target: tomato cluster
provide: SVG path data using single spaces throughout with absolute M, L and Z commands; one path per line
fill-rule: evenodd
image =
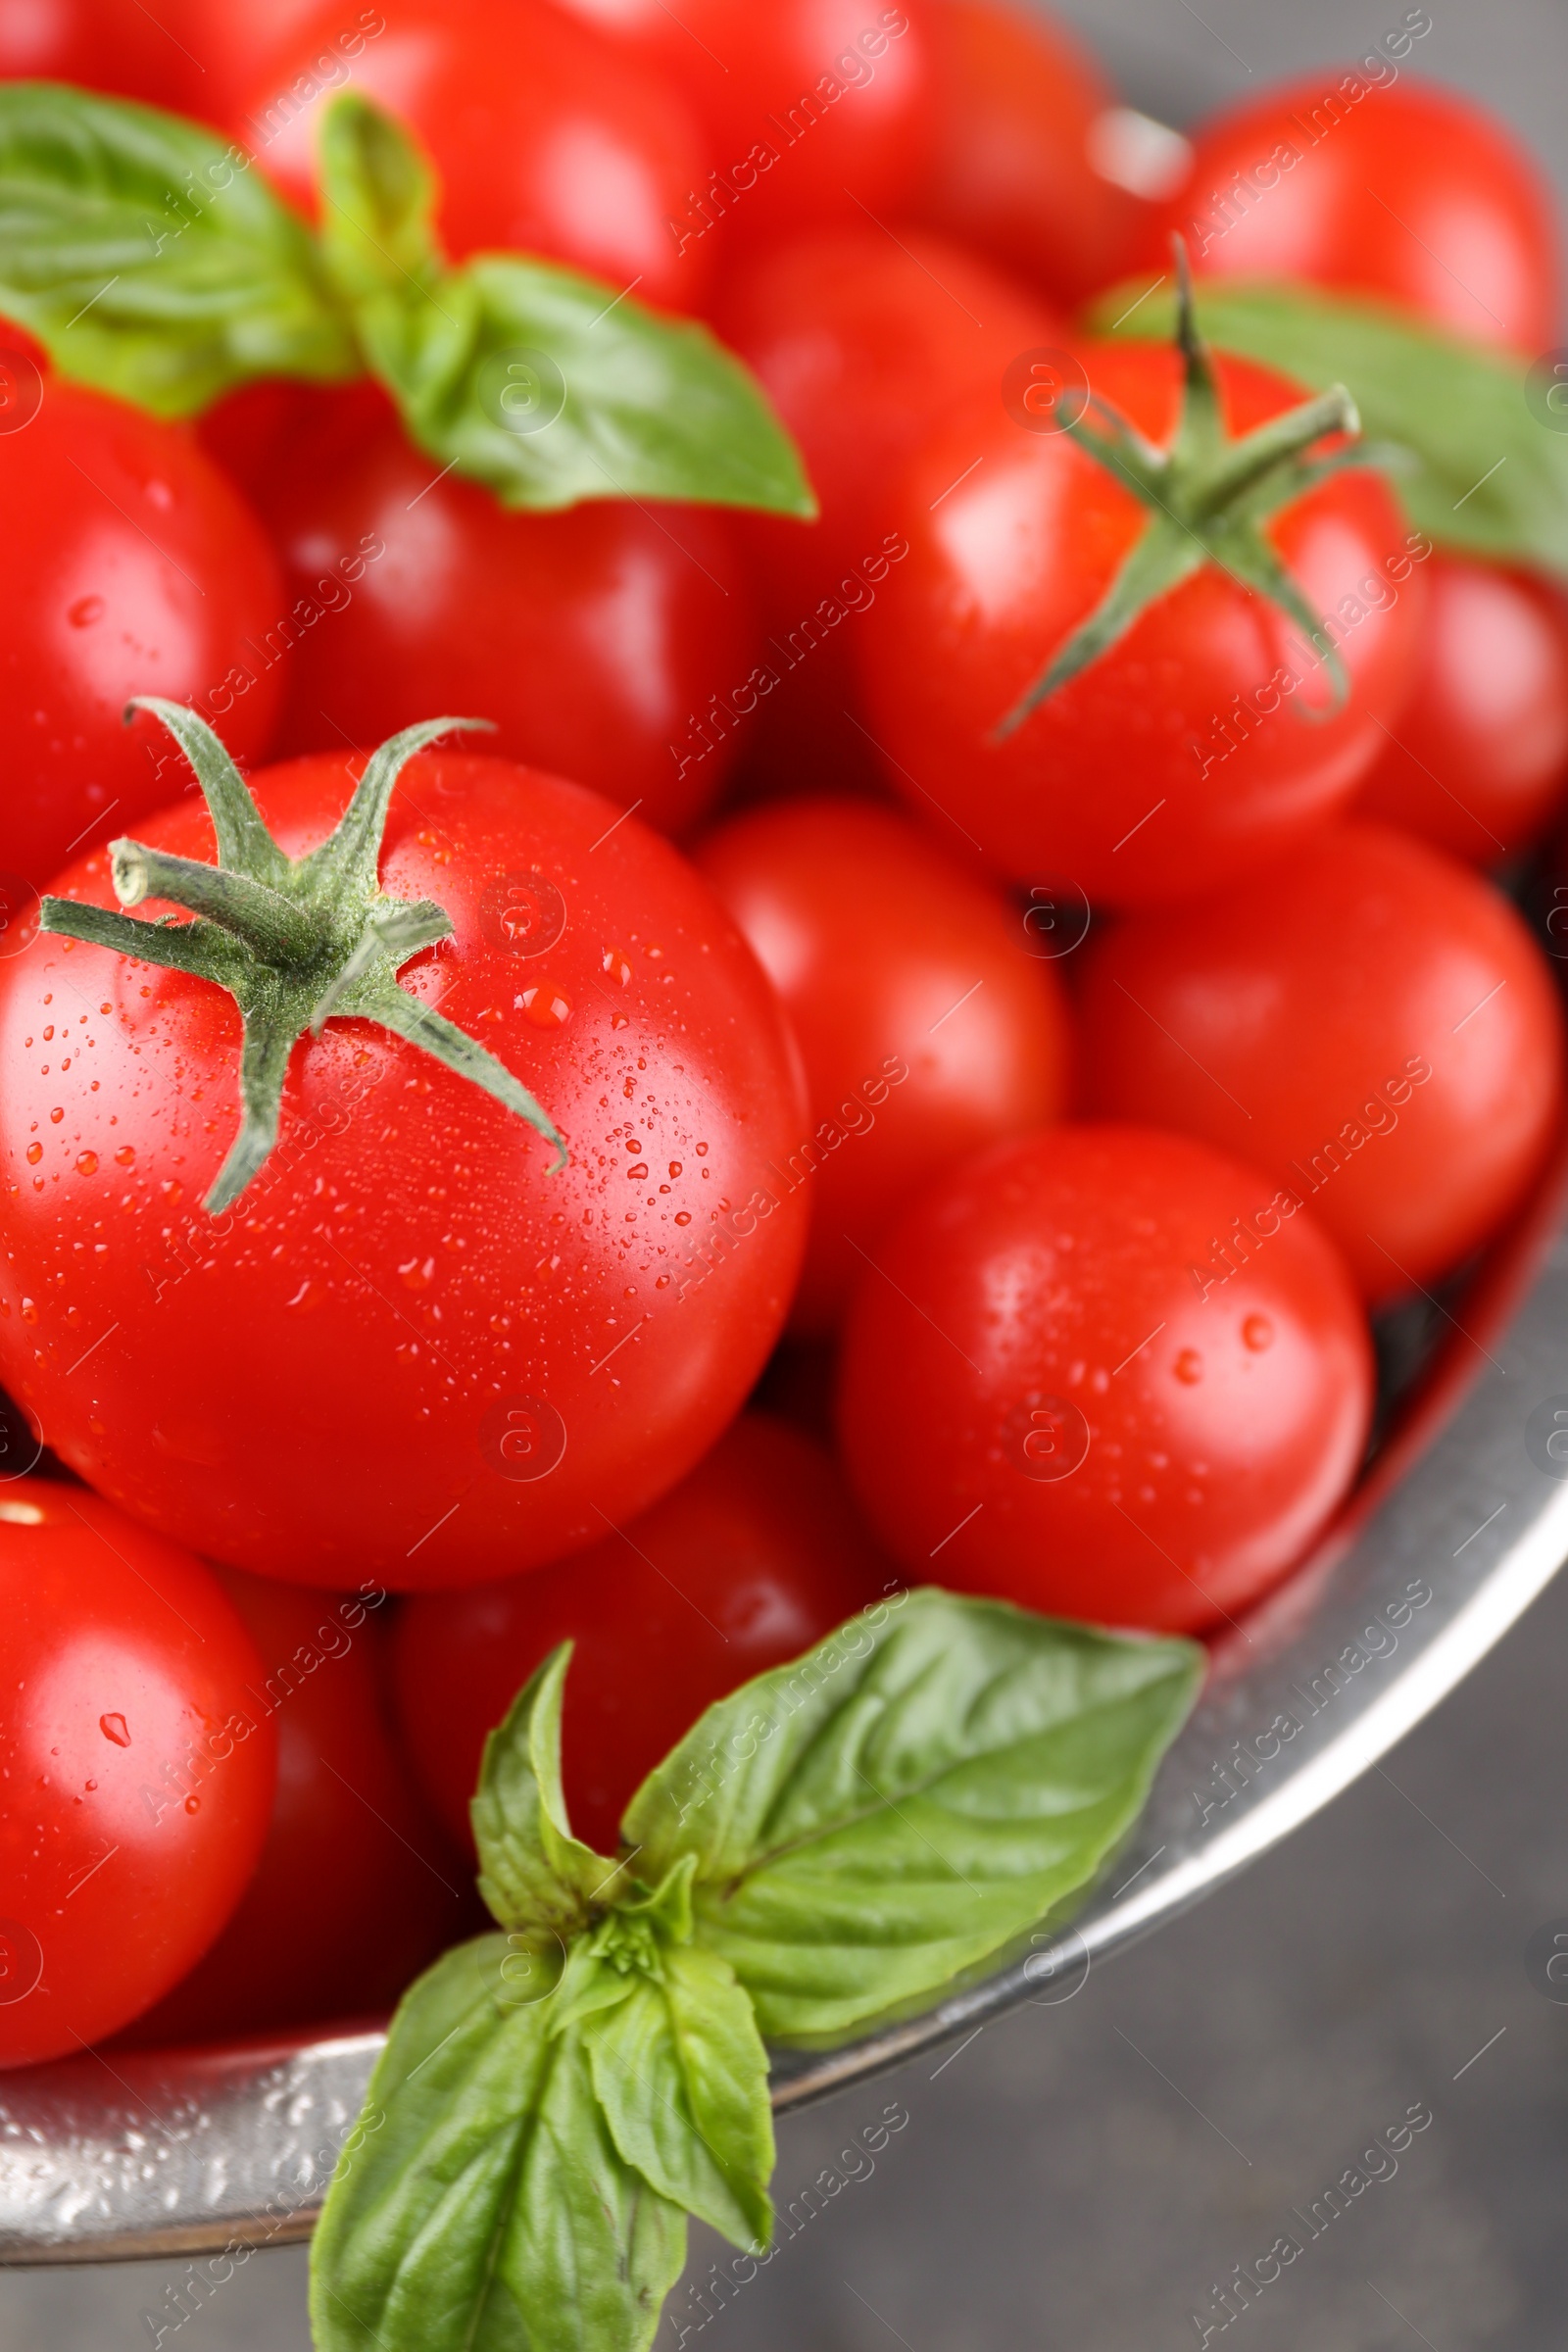
M 127 0 L 60 0 L 0 23 L 0 77 L 85 85 L 214 123 L 303 224 L 324 214 L 320 133 L 344 88 L 376 102 L 429 157 L 445 255 L 535 255 L 738 355 L 801 451 L 819 515 L 621 495 L 608 407 L 602 497 L 504 501 L 476 465 L 437 463 L 415 403 L 332 361 L 159 415 L 4 329 L 0 470 L 10 521 L 0 685 L 0 2068 L 67 2054 L 115 2034 L 189 2040 L 375 2012 L 466 1923 L 467 1806 L 484 1736 L 557 1642 L 575 1641 L 564 1779 L 574 1828 L 608 1853 L 635 1785 L 709 1703 L 897 1586 L 934 1582 L 1102 1625 L 1207 1633 L 1232 1625 L 1315 1546 L 1361 1473 L 1377 1399 L 1370 1315 L 1453 1282 L 1522 1207 L 1563 1122 L 1564 1021 L 1517 887 L 1568 794 L 1568 605 L 1537 546 L 1438 536 L 1343 388 L 1203 341 L 1204 292 L 1264 280 L 1524 368 L 1555 323 L 1557 232 L 1537 172 L 1497 123 L 1404 74 L 1411 42 L 1228 112 L 1188 141 L 1127 110 L 1068 35 L 1003 0 L 588 0 L 171 1 L 171 32 Z M 1177 339 L 1082 307 L 1142 269 L 1176 301 Z M 1362 193 L 1389 182 L 1402 218 L 1369 220 Z

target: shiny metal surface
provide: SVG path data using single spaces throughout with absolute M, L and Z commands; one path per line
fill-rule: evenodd
M 1193 1902 L 1293 1830 L 1368 1768 L 1432 1708 L 1496 1642 L 1568 1555 L 1568 1458 L 1558 1467 L 1544 1446 L 1554 1403 L 1568 1416 L 1568 1254 L 1563 1168 L 1556 1169 L 1531 1215 L 1446 1314 L 1444 1338 L 1344 1521 L 1315 1557 L 1217 1647 L 1206 1694 L 1163 1766 L 1146 1818 L 1074 1921 L 931 2010 L 826 2054 L 780 2053 L 774 2069 L 775 2106 L 795 2107 L 975 2028 L 1016 2002 L 1069 2000 L 1099 1961 Z M 339 2145 L 357 2114 L 381 2036 L 364 2032 L 312 2041 L 271 2041 L 206 2054 L 91 2056 L 0 2079 L 0 2263 L 120 2260 L 286 2242 L 308 2235 Z

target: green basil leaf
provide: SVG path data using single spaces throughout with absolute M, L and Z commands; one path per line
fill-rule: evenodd
M 595 2094 L 579 2035 L 549 2031 L 550 2000 L 512 2004 L 501 1977 L 509 1939 L 491 1936 L 446 1954 L 405 1997 L 328 2194 L 312 2256 L 311 2314 L 317 2352 L 645 2352 L 685 2259 L 686 2216 L 622 2161 Z
M 478 1888 L 502 1926 L 545 1942 L 573 1936 L 587 1921 L 589 1904 L 617 1879 L 618 1867 L 570 1836 L 562 1785 L 560 1756 L 563 1692 L 573 1645 L 566 1642 L 554 1650 L 520 1692 L 505 1720 L 485 1740 L 478 1789 L 469 1807 L 480 1866 Z
M 489 485 L 505 506 L 551 512 L 586 500 L 628 497 L 756 508 L 808 517 L 817 511 L 797 452 L 753 376 L 700 324 L 652 312 L 631 295 L 556 264 L 503 253 L 479 255 L 458 269 L 445 268 L 432 230 L 432 177 L 403 129 L 360 95 L 346 92 L 333 101 L 322 139 L 323 249 L 370 369 L 396 399 L 409 432 L 435 462 Z
M 167 416 L 188 416 L 243 382 L 274 373 L 332 380 L 361 373 L 360 362 L 307 227 L 278 198 L 251 158 L 211 129 L 150 108 L 63 84 L 0 82 L 0 312 L 33 332 L 63 374 Z
M 722 1958 L 694 1944 L 664 1950 L 660 1977 L 630 1979 L 628 1998 L 599 2010 L 582 2029 L 596 2093 L 621 2156 L 667 2199 L 693 2213 L 743 2249 L 765 2244 L 771 2233 L 772 2212 L 767 2187 L 775 2160 L 766 2059 L 751 2001 Z
M 1196 289 L 1200 329 L 1216 346 L 1268 365 L 1315 391 L 1344 382 L 1354 396 L 1368 439 L 1401 445 L 1417 462 L 1397 482 L 1411 518 L 1438 546 L 1498 562 L 1536 565 L 1568 578 L 1568 437 L 1551 430 L 1533 414 L 1526 397 L 1528 363 L 1524 358 L 1466 343 L 1393 310 L 1293 284 L 1200 282 Z M 1090 319 L 1099 331 L 1145 339 L 1170 331 L 1174 302 L 1160 294 L 1140 301 L 1142 287 L 1124 287 L 1097 301 Z
M 1142 1809 L 1158 1759 L 1191 1708 L 1204 1653 L 1188 1642 L 1124 1637 L 926 1589 L 853 1620 L 801 1660 L 762 1675 L 710 1709 L 635 1794 L 622 1828 L 651 1877 L 694 1852 L 697 1939 L 731 1963 L 769 2039 L 828 2038 L 933 1990 L 1000 1950 L 1088 1882 Z

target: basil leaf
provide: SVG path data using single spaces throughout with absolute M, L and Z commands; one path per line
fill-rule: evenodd
M 1122 1637 L 928 1589 L 850 1622 L 804 1658 L 758 1678 L 712 1708 L 635 1794 L 622 1828 L 653 1876 L 693 1852 L 697 1939 L 731 1963 L 769 2039 L 825 2038 L 941 1987 L 956 1973 L 991 1956 L 1089 1881 L 1142 1808 L 1157 1760 L 1191 1708 L 1204 1654 L 1190 1642 Z
M 688 1944 L 663 1951 L 660 1980 L 638 1976 L 624 2000 L 600 2009 L 582 2028 L 595 2090 L 619 2152 L 662 2196 L 690 2211 L 743 2249 L 764 2245 L 771 2234 L 772 2211 L 766 2187 L 775 2162 L 766 2058 L 750 2000 L 727 1964 L 712 1952 Z
M 279 200 L 250 157 L 213 131 L 158 110 L 61 84 L 0 82 L 0 311 L 34 333 L 63 374 L 166 416 L 189 416 L 241 383 L 274 373 L 333 380 L 362 372 L 307 226 Z
M 343 93 L 329 110 L 321 147 L 324 253 L 371 370 L 396 399 L 408 431 L 435 462 L 490 485 L 505 506 L 551 512 L 585 500 L 627 497 L 757 508 L 809 517 L 817 511 L 797 453 L 753 376 L 701 325 L 651 312 L 622 291 L 555 264 L 514 255 L 487 254 L 446 269 L 432 231 L 432 176 L 402 127 L 357 93 Z
M 685 2264 L 685 2216 L 622 2161 L 600 2109 L 578 2034 L 549 2031 L 550 2001 L 511 2006 L 499 1978 L 508 1939 L 492 1936 L 446 1954 L 404 1999 L 325 2203 L 312 2257 L 311 2315 L 317 2352 L 642 2352 L 653 2340 L 663 2300 Z
M 479 1891 L 502 1926 L 547 1942 L 574 1935 L 587 1920 L 589 1903 L 617 1878 L 617 1866 L 570 1836 L 563 1793 L 560 1757 L 563 1691 L 573 1644 L 562 1643 L 529 1680 L 503 1723 L 485 1740 L 478 1790 L 470 1803 L 470 1816 L 480 1862 Z
M 1528 363 L 1522 358 L 1461 341 L 1394 311 L 1293 284 L 1200 282 L 1196 289 L 1199 327 L 1216 347 L 1264 363 L 1315 391 L 1343 381 L 1353 394 L 1368 438 L 1402 445 L 1418 463 L 1397 483 L 1412 519 L 1437 545 L 1501 563 L 1532 564 L 1568 577 L 1568 437 L 1550 430 L 1533 415 L 1526 398 Z M 1124 288 L 1098 300 L 1090 318 L 1099 331 L 1146 339 L 1167 331 L 1174 318 L 1174 301 L 1155 295 L 1129 308 L 1141 288 Z

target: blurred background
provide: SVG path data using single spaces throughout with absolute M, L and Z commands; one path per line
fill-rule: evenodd
M 1316 1822 L 1196 1913 L 1097 1974 L 1066 2004 L 1025 2008 L 965 2045 L 782 2125 L 776 2194 L 798 2223 L 757 2279 L 721 2307 L 701 2292 L 717 2248 L 696 2230 L 689 2278 L 671 2299 L 659 2341 L 715 2352 L 1144 2352 L 1219 2341 L 1306 2352 L 1560 2347 L 1568 2254 L 1568 2006 L 1555 2003 L 1532 1939 L 1568 1920 L 1568 1584 L 1553 1590 L 1442 1711 Z M 1058 0 L 1139 108 L 1178 124 L 1280 74 L 1357 53 L 1400 21 L 1396 0 Z M 181 2323 L 178 2263 L 0 2276 L 0 2352 L 96 2352 L 172 2343 L 181 2352 L 308 2352 L 303 2250 L 259 2256 Z M 1511 117 L 1568 197 L 1568 12 L 1546 0 L 1496 0 L 1485 10 L 1433 0 L 1418 67 Z M 1219 2299 L 1237 2265 L 1251 2266 L 1371 2144 L 1412 2108 L 1432 2116 L 1388 2177 L 1371 2182 L 1250 2307 Z

